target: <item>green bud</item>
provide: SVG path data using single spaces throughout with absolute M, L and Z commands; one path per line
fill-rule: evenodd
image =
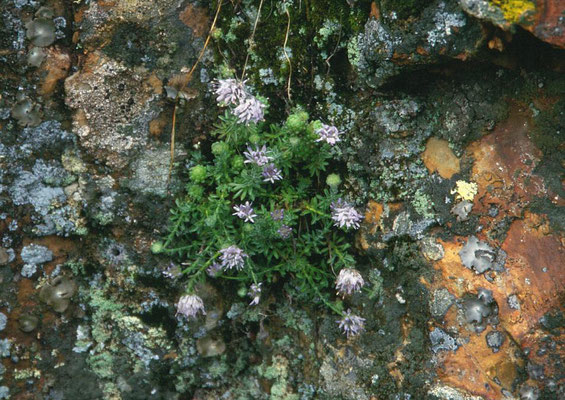
M 248 233 L 252 232 L 254 228 L 252 224 L 246 223 L 245 225 L 244 223 L 243 230 Z
M 243 286 L 238 289 L 237 293 L 239 297 L 245 297 L 247 294 L 247 289 Z
M 154 254 L 158 254 L 162 252 L 163 252 L 164 248 L 163 242 L 157 241 L 151 245 L 151 252 Z
M 288 116 L 287 120 L 286 121 L 286 125 L 290 130 L 295 131 L 299 131 L 305 128 L 306 125 L 308 120 L 308 113 L 307 113 L 303 111 L 298 111 Z
M 334 188 L 340 185 L 341 183 L 341 179 L 339 175 L 337 174 L 329 174 L 326 179 L 326 182 L 329 186 Z
M 242 156 L 238 155 L 237 155 L 233 157 L 232 162 L 232 166 L 233 168 L 238 170 L 244 167 L 244 160 Z
M 217 220 L 216 215 L 210 215 L 212 216 L 208 216 L 205 220 L 205 224 L 209 227 L 214 227 L 215 225 Z
M 318 120 L 309 122 L 307 131 L 309 135 L 313 137 L 317 137 L 316 133 L 315 133 L 318 129 L 322 128 L 322 122 Z
M 193 184 L 188 187 L 188 195 L 192 198 L 197 200 L 202 198 L 204 192 L 204 188 L 199 185 Z
M 220 28 L 216 28 L 212 31 L 211 35 L 213 39 L 217 40 L 221 38 L 223 34 L 222 30 Z
M 212 153 L 217 156 L 228 152 L 229 148 L 228 144 L 222 141 L 219 141 L 212 144 L 211 149 Z
M 311 129 L 314 131 L 318 130 L 318 129 L 322 128 L 322 122 L 319 120 L 315 120 L 317 121 L 313 121 L 309 124 Z
M 300 139 L 297 137 L 290 137 L 289 140 L 290 145 L 294 147 L 298 146 L 300 143 Z
M 257 144 L 260 140 L 261 139 L 259 135 L 254 133 L 249 136 L 249 142 L 253 144 Z
M 196 183 L 200 183 L 204 181 L 206 178 L 207 174 L 207 170 L 205 166 L 200 165 L 196 165 L 190 169 L 190 174 L 189 172 L 190 178 L 191 180 Z

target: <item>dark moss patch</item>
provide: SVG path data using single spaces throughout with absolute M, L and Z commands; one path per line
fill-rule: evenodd
M 401 19 L 406 19 L 413 16 L 418 16 L 420 12 L 432 2 L 432 0 L 380 0 L 380 6 L 381 12 L 389 14 L 393 12 L 396 13 L 397 17 Z

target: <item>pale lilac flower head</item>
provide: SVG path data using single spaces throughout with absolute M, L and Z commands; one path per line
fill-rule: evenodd
M 361 221 L 363 217 L 360 213 L 355 210 L 355 208 L 345 201 L 340 198 L 335 202 L 331 204 L 332 218 L 335 222 L 334 226 L 342 227 L 358 229 L 360 226 L 359 222 Z
M 238 118 L 239 122 L 247 125 L 251 122 L 256 123 L 264 119 L 264 111 L 265 105 L 253 96 L 249 95 L 249 96 L 242 100 L 233 111 L 234 115 Z
M 254 222 L 253 218 L 257 216 L 254 212 L 252 205 L 249 201 L 246 201 L 245 204 L 241 204 L 233 207 L 233 208 L 236 212 L 232 214 L 242 219 L 246 222 L 250 222 L 254 223 Z
M 219 104 L 232 104 L 237 105 L 242 101 L 248 96 L 245 87 L 245 82 L 239 81 L 235 79 L 221 79 L 216 82 L 214 91 L 217 96 L 216 99 Z
M 329 125 L 325 124 L 322 124 L 322 127 L 316 130 L 319 137 L 316 142 L 322 141 L 326 142 L 332 146 L 341 141 L 340 137 L 339 137 L 342 133 L 334 126 Z
M 220 250 L 220 262 L 221 266 L 225 269 L 231 269 L 235 267 L 237 270 L 241 270 L 244 266 L 245 261 L 244 259 L 249 256 L 235 245 L 233 245 Z
M 263 166 L 273 159 L 273 158 L 267 155 L 267 149 L 264 144 L 260 149 L 257 145 L 254 150 L 248 145 L 247 150 L 243 153 L 246 159 L 243 163 L 253 163 L 259 166 Z
M 343 295 L 350 295 L 351 293 L 359 291 L 364 285 L 364 280 L 361 274 L 356 269 L 350 268 L 345 268 L 340 271 L 338 276 L 336 280 L 336 287 L 338 294 Z
M 199 311 L 204 315 L 206 314 L 203 301 L 199 296 L 192 294 L 190 295 L 185 295 L 180 298 L 177 304 L 177 311 L 176 315 L 181 314 L 189 318 L 196 318 Z
M 206 273 L 211 277 L 215 277 L 219 274 L 222 269 L 222 265 L 221 264 L 217 262 L 213 262 L 206 270 Z
M 170 279 L 173 279 L 178 277 L 182 275 L 181 268 L 180 270 L 179 266 L 171 262 L 168 267 L 167 269 L 162 272 L 164 276 Z
M 282 221 L 284 217 L 284 209 L 276 209 L 270 213 L 272 219 L 276 221 Z
M 276 169 L 275 165 L 271 163 L 263 167 L 263 171 L 262 174 L 264 178 L 263 181 L 268 182 L 274 183 L 275 181 L 283 179 L 282 178 L 281 172 L 277 167 Z
M 351 314 L 351 310 L 349 309 L 345 312 L 344 312 L 341 320 L 335 321 L 339 324 L 339 328 L 348 336 L 346 337 L 355 336 L 365 329 L 364 328 L 365 319 L 361 317 Z
M 248 295 L 253 298 L 249 305 L 256 305 L 259 303 L 261 294 L 261 287 L 262 283 L 255 284 L 255 283 L 250 286 L 250 289 Z
M 290 227 L 286 225 L 282 225 L 277 231 L 277 232 L 281 238 L 286 239 L 288 239 L 291 235 L 292 231 L 292 227 Z

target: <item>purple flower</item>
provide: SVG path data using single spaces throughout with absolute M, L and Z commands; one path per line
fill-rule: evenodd
M 336 280 L 336 287 L 338 294 L 343 295 L 350 295 L 351 293 L 359 291 L 364 284 L 364 280 L 362 276 L 356 269 L 350 268 L 345 268 L 340 271 L 338 276 Z
M 259 303 L 260 299 L 261 291 L 261 287 L 262 283 L 255 284 L 255 283 L 250 286 L 250 289 L 248 293 L 249 296 L 253 298 L 249 305 L 256 305 Z
M 252 204 L 248 201 L 246 201 L 245 204 L 241 204 L 237 206 L 232 207 L 236 212 L 232 214 L 242 219 L 246 222 L 250 222 L 254 223 L 254 222 L 253 218 L 257 216 L 257 214 L 254 214 L 254 209 L 253 211 Z
M 249 145 L 246 150 L 243 154 L 245 155 L 246 159 L 243 163 L 253 163 L 259 166 L 263 166 L 273 159 L 273 158 L 267 155 L 267 149 L 264 144 L 260 149 L 257 145 L 254 151 Z
M 351 314 L 351 310 L 349 309 L 345 312 L 344 312 L 341 320 L 335 321 L 339 324 L 339 328 L 343 330 L 347 337 L 354 336 L 358 334 L 364 330 L 364 325 L 365 319 L 361 317 Z
M 288 239 L 291 235 L 293 229 L 290 227 L 286 225 L 282 225 L 277 231 L 277 232 L 281 238 L 286 239 Z
M 341 141 L 339 136 L 344 133 L 341 132 L 334 126 L 323 124 L 322 123 L 322 127 L 316 130 L 319 137 L 316 142 L 322 141 L 326 142 L 332 146 Z
M 177 304 L 177 311 L 176 315 L 180 314 L 184 315 L 188 318 L 196 318 L 199 311 L 204 315 L 206 314 L 203 301 L 199 296 L 192 294 L 190 295 L 185 295 L 180 298 Z
M 263 181 L 265 182 L 269 182 L 273 183 L 277 180 L 281 180 L 282 178 L 281 172 L 278 168 L 274 167 L 276 166 L 272 163 L 263 167 L 263 171 L 262 174 L 264 178 Z
M 213 262 L 206 270 L 207 274 L 211 277 L 216 277 L 222 269 L 222 265 L 216 262 Z
M 251 121 L 256 123 L 264 119 L 264 111 L 265 105 L 258 100 L 254 97 L 249 95 L 248 97 L 242 100 L 239 104 L 233 111 L 234 115 L 238 118 L 239 122 L 248 125 Z
M 362 220 L 363 216 L 355 210 L 355 208 L 340 198 L 335 202 L 331 204 L 332 218 L 335 222 L 335 226 L 350 228 L 358 229 L 360 226 L 359 222 Z
M 245 82 L 239 81 L 235 79 L 221 79 L 216 82 L 214 91 L 217 96 L 216 99 L 218 103 L 227 105 L 232 104 L 237 105 L 248 96 L 247 92 L 245 88 Z
M 244 266 L 244 258 L 249 256 L 242 250 L 234 245 L 225 248 L 220 251 L 220 261 L 222 268 L 227 269 L 235 268 L 240 271 Z
M 179 267 L 175 264 L 171 262 L 168 267 L 167 269 L 162 272 L 164 276 L 170 279 L 173 279 L 178 277 L 183 274 L 182 273 Z
M 272 219 L 276 221 L 282 221 L 284 217 L 284 210 L 282 209 L 276 209 L 270 213 Z

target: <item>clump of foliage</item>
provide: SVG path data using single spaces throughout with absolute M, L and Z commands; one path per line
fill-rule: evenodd
M 261 287 L 280 277 L 292 280 L 304 295 L 321 301 L 344 317 L 341 301 L 332 301 L 329 288 L 340 270 L 355 267 L 355 261 L 351 246 L 351 230 L 359 227 L 360 214 L 344 200 L 345 196 L 339 189 L 341 180 L 330 165 L 336 153 L 336 142 L 340 141 L 337 128 L 314 121 L 309 121 L 309 114 L 297 108 L 282 125 L 241 120 L 233 108 L 219 118 L 209 151 L 195 150 L 190 154 L 191 166 L 185 195 L 177 200 L 171 216 L 169 233 L 158 250 L 179 258 L 185 267 L 182 271 L 187 277 L 186 309 L 191 317 L 203 309 L 200 303 L 187 298 L 195 292 L 196 284 L 210 276 L 240 281 L 242 285 L 249 286 L 253 305 L 258 303 Z M 233 90 L 239 95 L 240 86 Z

